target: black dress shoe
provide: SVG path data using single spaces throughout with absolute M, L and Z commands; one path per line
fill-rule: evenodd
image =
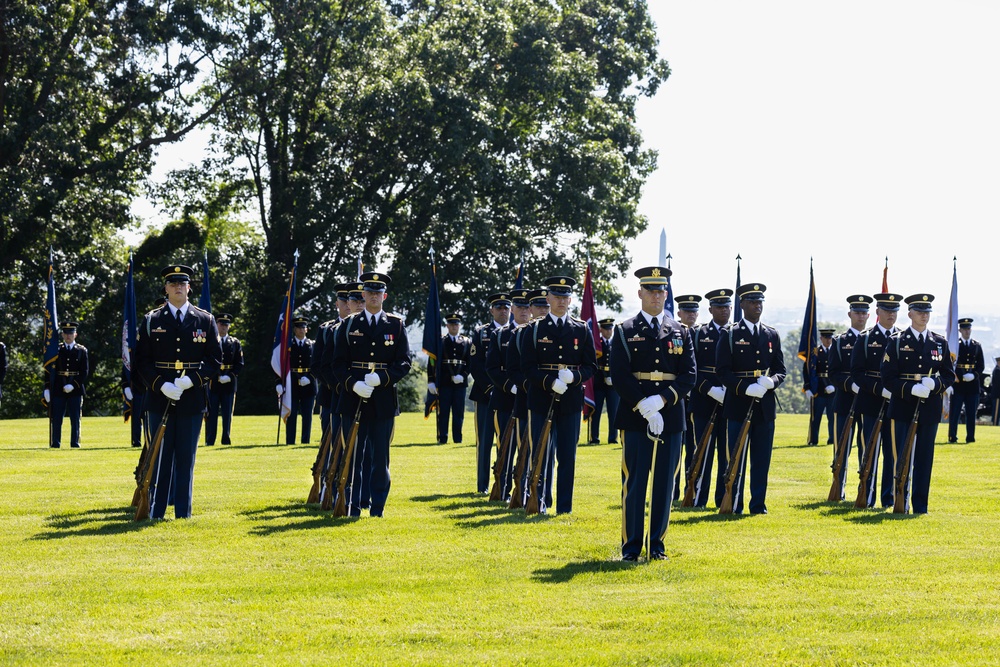
M 635 554 L 626 554 L 622 556 L 622 561 L 627 562 L 637 562 L 638 558 L 639 557 Z
M 73 444 L 72 443 L 71 448 L 80 448 L 80 445 L 78 444 Z
M 657 561 L 664 561 L 669 559 L 665 553 L 659 552 L 655 552 L 651 555 L 650 560 Z
M 206 443 L 205 445 L 206 447 L 210 447 L 215 446 L 214 443 Z
M 598 445 L 600 444 L 600 440 L 595 440 L 593 439 L 589 441 L 590 446 L 591 445 Z
M 50 444 L 50 448 L 60 448 L 60 445 L 56 444 Z
M 947 442 L 949 443 L 947 444 L 954 444 L 958 443 L 957 438 L 949 438 Z
M 616 440 L 609 440 L 608 444 L 610 444 L 614 445 L 618 444 L 618 441 Z
M 975 438 L 969 438 L 965 440 L 966 444 L 975 443 Z

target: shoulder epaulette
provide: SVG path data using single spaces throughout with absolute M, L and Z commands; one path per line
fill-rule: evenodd
M 81 350 L 85 352 L 88 351 L 86 347 L 78 343 L 74 346 L 80 348 Z
M 211 315 L 211 314 L 204 310 L 193 304 L 189 304 L 189 308 L 190 310 L 194 310 L 207 315 Z

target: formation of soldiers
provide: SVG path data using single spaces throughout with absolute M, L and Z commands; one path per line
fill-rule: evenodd
M 672 503 L 685 488 L 684 506 L 707 507 L 711 495 L 722 512 L 764 514 L 776 414 L 775 390 L 787 374 L 778 332 L 761 321 L 766 286 L 757 283 L 676 297 L 677 321 L 665 309 L 670 268 L 648 267 L 636 271 L 641 312 L 622 321 L 601 319 L 596 343 L 590 325 L 570 315 L 575 280 L 568 276 L 549 276 L 541 288 L 495 293 L 487 298 L 491 321 L 462 336 L 462 314 L 448 313 L 439 359 L 428 367 L 428 391 L 438 398 L 437 442 L 461 442 L 469 376 L 474 379 L 477 491 L 529 513 L 572 513 L 576 459 L 587 382 L 592 382 L 595 407 L 586 435 L 588 443 L 600 443 L 600 417 L 607 408 L 610 443 L 622 443 L 622 559 L 665 559 L 664 541 Z M 964 414 L 967 442 L 973 442 L 984 359 L 981 345 L 971 338 L 971 317 L 960 320 L 961 341 L 954 365 L 946 338 L 926 329 L 934 296 L 885 293 L 847 297 L 850 326 L 842 335 L 822 329 L 815 367 L 804 366 L 805 392 L 811 403 L 809 444 L 818 444 L 821 416 L 828 415 L 828 443 L 834 444 L 832 499 L 844 499 L 851 449 L 857 442 L 858 506 L 902 506 L 926 514 L 936 433 L 944 397 L 951 396 L 950 443 Z M 395 385 L 410 371 L 410 354 L 403 319 L 382 309 L 392 278 L 380 271 L 337 286 L 338 317 L 321 324 L 316 340 L 308 339 L 308 321 L 296 318 L 290 347 L 292 410 L 286 423 L 286 442 L 294 443 L 301 417 L 301 442 L 310 443 L 311 417 L 318 400 L 323 439 L 314 468 L 317 501 L 351 516 L 383 516 L 390 488 L 389 447 L 399 406 Z M 124 388 L 149 434 L 161 431 L 149 499 L 152 518 L 160 518 L 171 503 L 178 517 L 190 516 L 195 452 L 206 413 L 206 445 L 214 445 L 221 415 L 223 444 L 231 444 L 231 417 L 243 356 L 239 340 L 229 335 L 232 315 L 207 313 L 187 301 L 193 269 L 175 264 L 162 272 L 167 299 L 140 321 L 132 385 Z M 60 447 L 62 415 L 70 416 L 73 448 L 80 446 L 79 415 L 89 369 L 87 350 L 76 342 L 78 323 L 64 323 L 58 359 L 46 378 L 44 398 L 51 408 L 52 447 Z M 712 321 L 696 325 L 702 300 L 707 302 Z M 895 326 L 901 303 L 907 304 L 908 328 Z M 742 316 L 730 325 L 734 296 Z M 644 526 L 647 487 L 650 491 L 649 526 Z M 873 305 L 877 322 L 866 328 Z M 913 485 L 897 485 L 904 472 Z

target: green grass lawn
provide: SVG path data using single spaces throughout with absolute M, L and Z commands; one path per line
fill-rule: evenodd
M 275 417 L 237 417 L 232 446 L 199 449 L 192 520 L 132 523 L 134 450 L 127 446 L 127 426 L 112 418 L 85 418 L 82 450 L 49 450 L 44 420 L 0 422 L 0 655 L 4 664 L 187 665 L 284 664 L 840 664 L 1000 664 L 1000 548 L 1000 428 L 980 427 L 974 445 L 943 445 L 947 427 L 940 428 L 928 516 L 904 517 L 828 502 L 830 447 L 804 447 L 805 416 L 779 416 L 766 516 L 724 518 L 705 510 L 675 510 L 667 537 L 668 562 L 625 564 L 620 559 L 620 450 L 616 444 L 580 447 L 573 515 L 524 518 L 474 494 L 475 452 L 473 445 L 434 445 L 433 422 L 411 413 L 398 420 L 392 459 L 393 483 L 384 519 L 337 519 L 306 503 L 315 446 L 274 446 Z M 857 477 L 852 468 L 848 494 L 853 501 Z

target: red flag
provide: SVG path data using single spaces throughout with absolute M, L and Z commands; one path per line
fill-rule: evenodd
M 581 319 L 585 321 L 592 334 L 597 358 L 602 356 L 603 352 L 599 343 L 600 339 L 599 327 L 596 315 L 596 308 L 594 299 L 590 265 L 588 264 L 586 271 L 581 308 Z M 588 421 L 595 408 L 595 398 L 593 386 L 593 377 L 584 383 L 584 397 L 583 420 Z

